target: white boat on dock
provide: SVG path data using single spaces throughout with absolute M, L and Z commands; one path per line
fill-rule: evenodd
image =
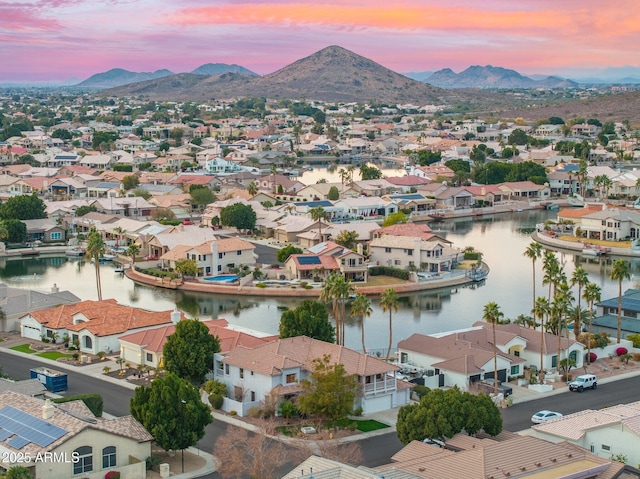
M 67 256 L 76 257 L 81 257 L 85 255 L 85 251 L 83 249 L 77 248 L 70 248 L 65 251 L 65 255 Z

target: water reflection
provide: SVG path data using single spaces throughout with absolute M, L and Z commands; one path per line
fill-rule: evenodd
M 522 254 L 531 240 L 529 230 L 551 216 L 550 212 L 534 211 L 479 218 L 475 220 L 463 219 L 433 223 L 431 227 L 459 247 L 472 246 L 483 253 L 483 259 L 489 264 L 491 271 L 486 281 L 466 287 L 439 290 L 407 295 L 401 298 L 398 312 L 393 314 L 393 336 L 395 342 L 416 332 L 431 333 L 466 327 L 481 319 L 483 306 L 490 301 L 497 302 L 507 318 L 515 318 L 521 314 L 529 314 L 531 298 L 532 262 Z M 101 266 L 103 298 L 115 298 L 118 302 L 152 310 L 169 310 L 177 306 L 192 316 L 225 318 L 232 324 L 276 334 L 283 309 L 296 307 L 303 300 L 296 298 L 263 298 L 192 293 L 160 289 L 135 284 L 122 275 L 114 272 L 112 266 L 105 264 Z M 54 282 L 61 291 L 67 289 L 83 299 L 97 299 L 94 264 L 76 258 L 60 257 L 39 257 L 33 258 L 0 259 L 0 279 L 12 286 L 50 292 Z M 569 251 L 558 253 L 565 264 L 565 273 L 570 277 L 577 263 L 586 270 L 591 280 L 601 286 L 603 298 L 617 296 L 617 283 L 609 280 L 612 258 L 584 258 Z M 388 341 L 388 313 L 382 312 L 377 299 L 372 299 L 373 314 L 364 321 L 367 347 L 373 349 L 385 349 Z M 345 339 L 347 345 L 356 349 L 361 347 L 359 321 L 348 318 Z M 536 291 L 543 295 L 548 289 L 542 285 L 542 266 L 539 260 L 536 273 Z M 632 260 L 632 270 L 637 276 L 639 260 Z M 633 280 L 623 283 L 623 289 L 633 286 Z

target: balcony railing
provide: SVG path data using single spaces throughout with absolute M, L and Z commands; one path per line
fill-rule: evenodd
M 377 381 L 370 383 L 364 385 L 364 395 L 374 395 L 379 393 L 383 393 L 396 390 L 396 379 L 391 377 L 387 377 L 383 380 Z

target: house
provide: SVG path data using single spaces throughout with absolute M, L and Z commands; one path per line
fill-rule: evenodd
M 435 273 L 453 270 L 462 257 L 462 253 L 457 248 L 453 248 L 449 242 L 436 237 L 425 240 L 420 236 L 398 236 L 391 234 L 384 234 L 370 241 L 368 250 L 371 264 L 375 264 L 405 269 Z
M 447 188 L 435 194 L 435 207 L 441 209 L 464 209 L 471 208 L 476 201 L 474 195 L 464 187 L 447 187 Z
M 215 175 L 216 174 L 230 174 L 237 173 L 243 170 L 243 168 L 235 162 L 224 159 L 216 156 L 216 157 L 206 160 L 204 168 L 207 174 Z
M 624 291 L 622 298 L 621 329 L 621 338 L 625 338 L 630 334 L 640 334 L 640 289 L 635 289 L 631 288 Z M 618 313 L 618 295 L 604 300 L 596 304 L 596 315 L 591 322 L 591 333 L 606 333 L 613 337 L 617 337 Z
M 160 225 L 151 228 L 147 231 L 143 232 L 145 237 L 140 239 L 140 246 L 144 246 L 148 256 L 156 259 L 174 248 L 178 246 L 196 246 L 208 241 L 216 239 L 214 232 L 209 228 L 201 228 L 195 225 L 183 225 L 181 224 L 169 229 Z
M 195 246 L 179 245 L 164 254 L 159 258 L 163 267 L 168 268 L 175 268 L 176 262 L 185 259 L 194 260 L 198 269 L 198 276 L 212 276 L 228 273 L 237 268 L 252 268 L 256 261 L 255 246 L 250 242 L 237 238 L 222 238 L 224 239 L 211 240 Z
M 589 239 L 616 240 L 633 239 L 640 238 L 640 213 L 634 210 L 611 208 L 593 212 L 589 214 L 582 216 L 580 227 L 583 235 Z
M 102 478 L 110 471 L 118 471 L 121 477 L 133 479 L 146 479 L 145 459 L 151 455 L 152 436 L 131 416 L 111 418 L 97 418 L 81 400 L 58 404 L 10 391 L 0 392 L 0 448 L 3 452 L 0 465 L 7 469 L 16 466 L 28 467 L 31 477 L 53 479 L 65 479 L 72 477 Z M 22 460 L 25 456 L 34 459 L 26 464 Z
M 33 339 L 50 338 L 55 342 L 60 340 L 68 334 L 72 342 L 78 342 L 80 351 L 95 354 L 102 351 L 108 353 L 119 350 L 118 337 L 123 334 L 171 323 L 183 314 L 176 310 L 172 311 L 154 312 L 128 306 L 119 305 L 114 299 L 100 301 L 88 300 L 29 312 L 20 318 L 21 337 Z
M 41 219 L 23 220 L 22 222 L 26 225 L 27 243 L 32 243 L 38 241 L 45 243 L 66 243 L 66 232 L 65 228 L 58 224 L 55 219 L 45 218 Z
M 132 364 L 143 364 L 154 368 L 163 366 L 163 349 L 168 337 L 175 332 L 176 324 L 172 324 L 123 335 L 119 338 L 120 346 L 120 356 Z M 261 336 L 229 324 L 226 319 L 215 319 L 202 321 L 209 329 L 209 333 L 218 339 L 221 353 L 226 353 L 240 346 L 251 348 L 276 339 L 278 336 Z
M 640 464 L 640 401 L 627 404 L 623 404 L 596 410 L 587 409 L 573 414 L 563 416 L 543 424 L 536 425 L 531 428 L 534 437 L 553 443 L 570 443 L 590 451 L 594 455 L 606 459 L 619 455 L 625 456 L 627 464 Z
M 226 354 L 217 353 L 214 357 L 215 369 L 215 378 L 226 384 L 229 397 L 225 397 L 223 407 L 225 411 L 235 410 L 241 416 L 245 416 L 251 407 L 257 406 L 270 397 L 276 396 L 279 401 L 295 398 L 302 391 L 300 381 L 308 379 L 313 371 L 314 360 L 328 356 L 331 364 L 339 363 L 343 365 L 347 374 L 356 375 L 362 392 L 353 407 L 362 407 L 365 414 L 391 409 L 408 403 L 411 385 L 397 380 L 394 375 L 399 368 L 377 358 L 337 345 L 301 336 L 284 339 L 280 339 L 252 348 L 238 347 Z
M 357 198 L 344 198 L 336 202 L 334 206 L 343 211 L 343 217 L 347 219 L 362 219 L 376 217 L 380 216 L 384 218 L 393 213 L 398 212 L 398 206 L 394 203 L 383 199 L 379 197 L 359 197 Z
M 19 318 L 31 311 L 50 308 L 57 305 L 80 302 L 80 298 L 68 291 L 60 291 L 55 283 L 49 293 L 26 289 L 11 287 L 4 283 L 0 283 L 0 308 L 4 313 L 4 317 L 0 318 L 0 331 L 5 332 L 15 332 L 20 331 L 20 323 Z
M 503 191 L 506 200 L 515 201 L 529 201 L 533 200 L 540 201 L 544 201 L 549 199 L 551 194 L 550 186 L 546 185 L 539 185 L 530 181 L 520 181 L 518 182 L 506 182 L 498 185 L 499 189 Z
M 382 196 L 382 199 L 390 201 L 396 204 L 399 210 L 419 214 L 435 207 L 436 203 L 436 199 L 426 197 L 419 193 L 405 193 L 403 194 L 395 194 Z

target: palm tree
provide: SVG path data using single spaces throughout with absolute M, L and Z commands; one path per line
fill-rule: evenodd
M 545 332 L 544 323 L 545 319 L 550 313 L 550 304 L 547 298 L 543 296 L 539 296 L 536 300 L 532 313 L 535 317 L 537 316 L 540 320 L 541 333 L 540 354 L 540 374 L 544 368 L 543 354 L 545 349 Z
M 384 291 L 381 297 L 380 304 L 384 312 L 389 312 L 389 342 L 387 354 L 387 358 L 391 357 L 390 356 L 390 352 L 392 345 L 392 313 L 398 311 L 398 304 L 399 298 L 394 288 L 389 288 Z
M 601 300 L 601 288 L 597 284 L 593 283 L 588 283 L 584 289 L 583 295 L 584 299 L 588 302 L 588 328 L 587 332 L 588 336 L 588 344 L 587 363 L 590 364 L 591 342 L 591 324 L 594 313 L 593 308 L 595 302 Z
M 120 244 L 120 240 L 122 235 L 125 231 L 122 227 L 118 226 L 119 227 L 114 228 L 113 232 L 116 234 L 116 248 L 118 248 Z
M 630 262 L 621 259 L 614 262 L 610 275 L 610 279 L 618 281 L 618 291 L 617 330 L 617 342 L 619 345 L 621 338 L 621 325 L 622 303 L 622 280 L 629 280 L 631 275 Z
M 350 316 L 353 317 L 359 318 L 361 322 L 361 337 L 363 353 L 367 352 L 365 345 L 364 322 L 364 317 L 370 317 L 372 313 L 372 308 L 370 300 L 363 294 L 357 294 L 357 295 L 351 304 L 350 312 Z
M 551 305 L 551 310 L 554 321 L 553 326 L 557 335 L 557 368 L 560 369 L 561 351 L 561 344 L 562 332 L 565 322 L 565 318 L 568 314 L 573 300 L 573 294 L 565 280 L 558 286 L 558 290 Z
M 527 257 L 532 260 L 532 275 L 533 295 L 533 299 L 532 308 L 536 307 L 535 306 L 536 298 L 536 282 L 535 278 L 536 260 L 541 258 L 543 249 L 541 244 L 537 242 L 531 242 L 523 254 Z
M 494 302 L 488 302 L 483 309 L 483 320 L 492 323 L 492 336 L 494 359 L 494 373 L 493 378 L 494 390 L 494 394 L 497 395 L 498 387 L 497 353 L 496 334 L 495 326 L 504 315 L 500 310 L 500 308 L 498 304 Z
M 253 180 L 247 187 L 247 191 L 251 196 L 255 196 L 258 192 L 258 188 L 255 182 Z
M 100 273 L 100 258 L 105 254 L 105 244 L 99 231 L 94 227 L 92 227 L 88 234 L 88 240 L 86 249 L 86 253 L 94 262 L 96 274 L 96 282 L 98 294 L 98 301 L 102 301 Z
M 276 195 L 277 193 L 277 185 L 276 178 L 277 170 L 275 165 L 272 165 L 270 171 L 270 172 L 272 176 L 273 190 L 273 194 Z
M 137 255 L 139 251 L 139 247 L 137 244 L 133 243 L 126 249 L 125 255 L 130 257 L 131 259 L 132 264 L 136 262 L 135 261 Z
M 336 342 L 339 346 L 344 344 L 344 334 L 345 304 L 350 295 L 354 293 L 355 289 L 351 282 L 345 279 L 340 273 L 332 273 L 325 281 L 320 297 L 321 301 L 332 304 L 332 311 L 336 324 Z
M 313 221 L 317 221 L 318 223 L 319 242 L 322 242 L 322 234 L 321 230 L 322 224 L 322 220 L 327 218 L 327 214 L 322 206 L 317 206 L 312 208 L 308 211 Z
M 543 258 L 543 270 L 544 274 L 543 279 L 543 285 L 547 284 L 549 285 L 548 298 L 547 298 L 550 303 L 551 299 L 552 287 L 554 284 L 555 279 L 560 266 L 558 260 L 554 253 L 550 251 L 545 251 Z
M 584 269 L 579 267 L 574 270 L 572 275 L 570 283 L 572 287 L 576 285 L 578 286 L 577 305 L 577 314 L 574 321 L 574 335 L 577 339 L 579 334 L 581 330 L 581 308 L 582 288 L 589 283 L 589 279 L 588 275 Z

